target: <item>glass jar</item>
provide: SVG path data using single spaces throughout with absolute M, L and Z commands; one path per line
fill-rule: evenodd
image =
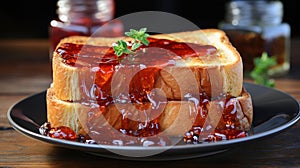
M 70 36 L 78 35 L 85 36 L 103 36 L 108 37 L 121 36 L 123 33 L 123 27 L 121 22 L 117 20 L 112 20 L 114 16 L 115 10 L 115 5 L 114 0 L 57 0 L 57 6 L 58 8 L 56 12 L 59 18 L 50 21 L 49 36 L 51 44 L 51 50 L 53 50 L 62 38 Z
M 219 28 L 225 31 L 229 39 L 239 52 L 243 60 L 244 65 L 244 69 L 246 76 L 254 67 L 254 57 L 260 57 L 264 51 L 270 56 L 275 56 L 277 64 L 269 69 L 268 74 L 274 77 L 282 76 L 288 73 L 290 66 L 290 25 L 282 22 L 283 14 L 283 4 L 279 1 L 273 0 L 245 0 L 243 1 L 231 1 L 226 4 L 226 10 L 225 19 L 219 24 Z

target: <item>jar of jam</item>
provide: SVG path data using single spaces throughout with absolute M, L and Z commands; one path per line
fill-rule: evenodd
M 231 1 L 226 4 L 226 12 L 224 20 L 219 24 L 219 28 L 225 31 L 229 39 L 239 52 L 242 57 L 244 65 L 244 71 L 246 76 L 254 67 L 254 57 L 260 57 L 264 51 L 270 56 L 275 56 L 277 64 L 269 69 L 268 74 L 273 77 L 278 77 L 287 74 L 290 68 L 290 27 L 288 23 L 282 23 L 283 13 L 283 6 L 282 2 L 275 0 L 237 0 L 235 1 Z
M 115 11 L 115 4 L 114 0 L 57 0 L 57 7 L 58 7 L 56 12 L 58 17 L 50 22 L 49 33 L 50 43 L 51 41 L 50 56 L 51 53 L 62 38 L 70 36 L 78 35 L 85 36 L 101 36 L 110 37 L 119 36 L 123 35 L 123 27 L 121 22 L 117 19 L 113 20 Z

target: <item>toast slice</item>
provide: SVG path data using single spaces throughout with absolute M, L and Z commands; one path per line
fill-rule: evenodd
M 147 118 L 149 114 L 155 112 L 155 110 L 151 109 L 151 103 L 142 104 L 147 107 L 146 109 L 126 103 L 117 105 L 115 104 L 110 104 L 103 112 L 100 106 L 97 105 L 97 102 L 71 102 L 58 99 L 55 95 L 53 86 L 47 90 L 47 114 L 48 120 L 54 127 L 63 126 L 67 126 L 73 129 L 78 134 L 85 135 L 89 134 L 91 125 L 97 125 L 97 127 L 110 126 L 117 131 L 124 127 L 125 120 L 127 125 L 127 130 L 136 130 L 139 128 L 139 124 L 148 122 Z M 155 121 L 159 124 L 161 131 L 165 133 L 169 136 L 181 137 L 194 126 L 203 126 L 204 122 L 207 118 L 207 115 L 202 116 L 197 115 L 199 111 L 204 111 L 208 114 L 214 112 L 213 105 L 215 103 L 221 103 L 217 101 L 210 101 L 200 110 L 194 102 L 188 101 L 169 101 L 163 106 L 163 110 L 157 115 L 152 116 L 151 121 Z M 226 123 L 231 122 L 231 126 L 232 130 L 249 131 L 253 120 L 253 111 L 251 97 L 247 91 L 243 89 L 241 95 L 237 97 L 233 97 L 224 101 L 226 105 L 230 104 L 233 106 L 228 108 L 226 106 L 222 111 L 222 115 L 218 117 L 213 115 L 212 116 L 211 120 L 216 120 L 216 129 L 223 130 L 221 129 L 228 130 Z M 226 111 L 234 106 L 235 111 L 230 111 L 232 116 L 230 120 L 227 119 L 229 115 Z M 131 115 L 131 117 L 126 116 L 121 110 L 126 109 Z M 96 114 L 94 118 L 90 119 L 87 114 L 89 113 Z M 148 114 L 144 114 L 146 110 Z
M 84 99 L 94 99 L 93 94 L 89 94 L 95 90 L 100 88 L 109 95 L 121 93 L 125 90 L 117 90 L 124 88 L 119 86 L 129 85 L 128 83 L 133 81 L 133 73 L 136 77 L 138 82 L 141 77 L 146 75 L 154 78 L 149 80 L 156 80 L 152 84 L 151 88 L 161 88 L 168 99 L 179 100 L 187 93 L 191 93 L 196 94 L 203 91 L 210 95 L 217 96 L 221 93 L 228 93 L 233 96 L 238 96 L 242 93 L 243 75 L 242 61 L 239 54 L 231 44 L 223 31 L 215 29 L 206 29 L 187 32 L 174 33 L 165 35 L 162 34 L 149 36 L 158 39 L 167 39 L 178 42 L 205 45 L 210 45 L 216 47 L 216 54 L 207 55 L 170 60 L 175 63 L 171 66 L 165 66 L 158 71 L 150 68 L 154 65 L 147 66 L 148 71 L 153 72 L 150 75 L 144 67 L 134 66 L 131 64 L 107 66 L 100 66 L 99 57 L 103 58 L 109 49 L 103 50 L 95 49 L 98 51 L 92 52 L 86 51 L 98 46 L 106 46 L 111 47 L 113 43 L 120 39 L 131 40 L 123 37 L 117 38 L 100 38 L 102 37 L 93 38 L 74 36 L 62 40 L 53 54 L 53 86 L 56 97 L 62 100 L 71 101 L 76 101 Z M 74 49 L 65 44 L 69 44 L 84 45 L 77 53 L 76 62 L 70 62 L 70 55 L 65 56 L 64 53 L 75 53 Z M 113 68 L 118 69 L 118 73 L 111 73 Z M 88 58 L 84 57 L 89 54 L 93 55 Z M 124 77 L 124 74 L 129 74 L 130 77 Z M 140 85 L 133 82 L 132 86 Z M 150 83 L 147 79 L 144 83 Z M 111 88 L 112 82 L 115 86 Z M 153 58 L 157 60 L 163 58 Z M 145 59 L 142 63 L 147 62 Z M 145 87 L 139 86 L 143 89 Z

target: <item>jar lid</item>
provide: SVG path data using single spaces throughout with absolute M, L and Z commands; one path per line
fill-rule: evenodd
M 80 21 L 80 18 L 84 18 L 84 17 L 88 18 L 93 21 L 98 22 L 104 22 L 108 21 L 112 19 L 114 14 L 114 1 L 112 0 L 58 0 L 57 4 L 58 10 L 57 8 L 57 13 L 60 20 L 64 22 L 75 22 Z
M 283 6 L 281 2 L 280 1 L 260 0 L 235 0 L 226 4 L 226 14 L 225 18 L 226 22 L 228 22 L 234 25 L 274 25 L 279 24 L 282 22 L 283 12 Z

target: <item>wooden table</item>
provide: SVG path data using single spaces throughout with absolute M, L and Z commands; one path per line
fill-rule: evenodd
M 215 155 L 207 157 L 193 159 L 174 161 L 149 162 L 135 161 L 118 160 L 99 157 L 82 152 L 74 150 L 57 147 L 53 145 L 38 141 L 25 136 L 14 130 L 8 122 L 7 117 L 8 108 L 21 99 L 33 94 L 43 91 L 48 88 L 51 81 L 51 66 L 49 62 L 48 45 L 48 40 L 32 40 L 25 39 L 21 40 L 4 40 L 0 41 L 0 108 L 0 167 L 94 167 L 149 167 L 153 168 L 158 166 L 165 167 L 250 167 L 300 167 L 300 122 L 287 130 L 274 137 L 265 139 L 249 145 L 234 149 Z M 299 49 L 300 40 L 293 39 L 292 44 L 292 68 L 290 74 L 283 78 L 276 79 L 276 88 L 290 94 L 300 101 L 300 47 Z

